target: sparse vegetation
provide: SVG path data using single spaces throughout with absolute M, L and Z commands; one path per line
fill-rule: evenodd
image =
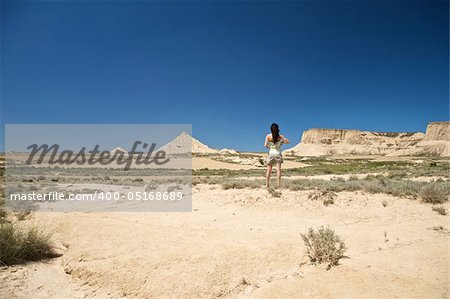
M 431 230 L 438 231 L 446 231 L 446 229 L 441 225 L 437 226 L 434 226 L 430 228 Z
M 183 188 L 183 186 L 181 185 L 176 184 L 178 185 L 169 186 L 167 189 L 167 192 L 173 192 L 177 190 L 182 190 Z
M 359 180 L 357 179 L 359 178 L 355 175 L 351 175 L 348 180 L 351 181 Z
M 320 227 L 317 231 L 311 228 L 308 229 L 307 233 L 301 235 L 302 240 L 303 240 L 306 247 L 306 252 L 311 262 L 319 264 L 322 263 L 327 263 L 329 269 L 332 266 L 337 265 L 339 261 L 344 255 L 346 248 L 344 241 L 330 228 Z
M 2 208 L 0 208 L 0 223 L 4 221 L 6 219 L 7 215 L 7 211 Z
M 221 185 L 224 190 L 233 189 L 254 188 L 260 188 L 262 185 L 256 181 L 252 180 L 244 180 L 230 179 L 232 180 L 227 180 L 221 184 Z
M 450 193 L 450 181 L 438 180 L 434 182 L 420 182 L 395 178 L 389 178 L 382 175 L 370 175 L 363 179 L 342 180 L 302 179 L 285 179 L 283 182 L 284 187 L 293 191 L 318 189 L 325 194 L 329 192 L 354 191 L 363 191 L 371 193 L 379 193 L 390 194 L 394 196 L 415 198 L 422 197 L 424 202 L 437 203 L 441 203 L 448 200 L 448 196 Z M 262 188 L 265 182 L 261 179 L 246 179 L 215 177 L 194 178 L 193 186 L 199 183 L 208 184 L 221 184 L 224 189 Z
M 427 185 L 423 187 L 420 193 L 420 195 L 423 201 L 427 203 L 438 204 L 448 201 L 449 190 L 448 185 L 446 189 L 444 184 L 440 184 L 436 182 Z
M 42 259 L 49 258 L 57 256 L 55 252 L 54 247 L 51 241 L 51 234 L 46 233 L 36 226 L 20 226 L 15 223 L 9 223 L 5 222 L 0 224 L 0 265 L 9 265 L 26 262 L 27 261 L 36 261 Z
M 432 210 L 436 212 L 441 215 L 445 215 L 443 216 L 447 215 L 447 212 L 444 207 L 440 206 L 439 207 L 435 206 L 431 208 L 433 209 Z
M 310 157 L 306 159 L 301 157 L 286 157 L 286 160 L 290 160 L 305 163 L 311 166 L 296 168 L 286 169 L 282 172 L 287 176 L 298 175 L 302 175 L 306 176 L 328 174 L 353 174 L 352 179 L 354 179 L 356 174 L 369 173 L 389 173 L 390 176 L 398 178 L 408 178 L 422 176 L 441 176 L 446 178 L 450 177 L 449 171 L 450 167 L 449 161 L 443 160 L 420 163 L 415 163 L 412 161 L 375 161 L 368 159 L 340 159 L 324 157 Z M 225 172 L 228 172 L 228 176 L 259 176 L 263 174 L 264 169 L 235 170 L 219 169 L 213 169 L 203 168 L 192 172 L 194 176 L 223 176 Z M 434 167 L 429 167 L 432 162 Z
M 275 198 L 280 198 L 282 194 L 280 194 L 282 193 L 272 188 L 269 188 L 268 191 L 271 196 Z
M 314 190 L 308 195 L 308 199 L 313 200 L 319 200 L 323 199 L 325 201 L 331 201 L 332 204 L 335 197 L 336 199 L 337 194 L 329 190 Z
M 30 213 L 30 211 L 26 211 L 28 212 L 20 212 L 16 214 L 17 220 L 22 221 L 26 219 L 26 218 Z
M 149 184 L 145 187 L 145 191 L 148 192 L 153 191 L 157 189 L 157 185 Z
M 334 204 L 334 200 L 332 199 L 324 199 L 323 202 L 324 206 L 328 206 L 329 205 Z

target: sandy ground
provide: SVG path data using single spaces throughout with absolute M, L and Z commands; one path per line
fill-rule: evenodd
M 204 168 L 213 169 L 228 169 L 232 170 L 249 169 L 256 169 L 257 167 L 249 165 L 244 165 L 229 163 L 224 162 L 211 159 L 210 157 L 194 157 L 192 160 L 192 169 L 200 169 Z
M 194 298 L 449 298 L 449 259 L 450 217 L 439 215 L 426 203 L 379 194 L 367 194 L 360 192 L 341 192 L 333 205 L 325 207 L 322 202 L 307 199 L 309 192 L 282 190 L 281 198 L 274 198 L 264 189 L 223 190 L 218 185 L 196 185 L 193 190 L 193 213 L 35 213 L 30 221 L 37 221 L 56 233 L 54 238 L 65 255 L 50 261 L 0 269 L 1 298 Z M 300 236 L 309 227 L 316 227 L 329 225 L 345 240 L 348 250 L 340 265 L 329 270 L 308 263 Z M 432 230 L 436 226 L 442 226 L 444 230 Z
M 229 163 L 212 159 L 209 157 L 193 157 L 192 162 L 192 169 L 200 169 L 204 168 L 213 169 L 228 169 L 232 170 L 249 169 L 265 169 L 265 167 L 259 167 L 248 165 L 237 164 L 233 163 Z M 283 169 L 305 167 L 310 165 L 304 163 L 286 160 L 283 160 Z

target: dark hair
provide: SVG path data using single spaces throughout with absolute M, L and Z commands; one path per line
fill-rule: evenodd
M 279 128 L 278 124 L 274 123 L 271 126 L 272 142 L 277 142 L 277 139 L 278 141 L 280 135 L 279 134 Z

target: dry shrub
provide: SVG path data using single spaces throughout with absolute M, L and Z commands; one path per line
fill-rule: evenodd
M 25 220 L 27 216 L 32 212 L 28 211 L 25 211 L 27 212 L 20 212 L 16 214 L 17 220 L 21 221 Z
M 152 184 L 148 184 L 145 188 L 145 191 L 148 192 L 153 191 L 157 189 L 157 185 Z
M 274 190 L 276 189 L 269 188 L 268 191 L 271 196 L 276 198 L 280 198 L 282 194 L 281 193 L 281 192 Z
M 313 228 L 309 228 L 306 234 L 301 234 L 302 239 L 306 247 L 307 254 L 311 262 L 317 264 L 324 263 L 328 263 L 328 269 L 332 266 L 337 265 L 340 258 L 344 257 L 344 253 L 346 249 L 344 241 L 330 228 L 320 227 L 316 232 Z
M 7 211 L 2 208 L 0 208 L 0 221 L 7 217 Z
M 334 204 L 334 200 L 337 196 L 337 194 L 331 191 L 327 190 L 314 190 L 308 195 L 308 199 L 313 200 L 323 200 L 323 204 L 326 206 L 331 205 L 329 204 Z
M 334 204 L 334 200 L 332 199 L 324 199 L 323 202 L 324 206 L 328 206 L 329 205 Z
M 257 182 L 256 182 L 248 180 L 228 180 L 230 181 L 226 181 L 221 184 L 222 188 L 226 190 L 231 189 L 239 189 L 250 188 L 254 189 L 259 188 L 262 186 Z
M 9 265 L 26 262 L 27 261 L 35 261 L 47 258 L 56 257 L 57 255 L 54 250 L 54 246 L 51 240 L 51 234 L 46 233 L 36 226 L 21 227 L 13 223 L 4 222 L 0 224 L 0 265 Z
M 439 207 L 431 207 L 433 208 L 431 209 L 439 214 L 444 216 L 447 215 L 447 212 L 445 208 L 441 206 Z
M 425 185 L 420 192 L 420 195 L 423 201 L 427 203 L 438 204 L 448 201 L 448 190 L 444 185 L 436 183 L 431 183 L 426 185 Z

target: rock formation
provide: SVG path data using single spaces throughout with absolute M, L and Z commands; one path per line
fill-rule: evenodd
M 437 156 L 446 157 L 450 156 L 450 122 L 430 122 L 427 126 L 425 137 L 414 146 L 409 148 L 397 151 L 389 155 L 395 156 L 416 155 Z
M 225 149 L 222 149 L 218 152 L 222 155 L 236 155 L 238 154 L 236 150 L 224 148 Z
M 427 127 L 425 140 L 431 140 L 438 141 L 436 140 L 450 141 L 450 122 L 430 122 Z
M 309 129 L 303 133 L 300 143 L 292 148 L 285 151 L 287 155 L 309 156 L 332 155 L 391 155 L 395 156 L 406 155 L 418 155 L 449 156 L 450 140 L 450 122 L 433 122 L 428 124 L 426 134 L 419 132 L 375 132 L 355 130 L 327 129 Z

